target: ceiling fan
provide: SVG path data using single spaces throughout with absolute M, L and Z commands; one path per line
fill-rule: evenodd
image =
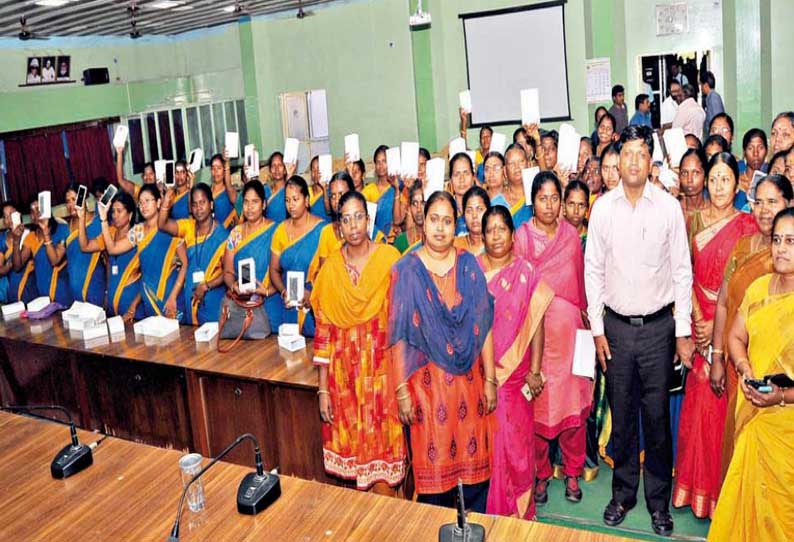
M 298 11 L 296 16 L 298 19 L 302 19 L 308 16 L 312 16 L 314 13 L 311 11 L 307 11 L 303 9 L 302 4 L 302 0 L 299 0 L 298 5 Z
M 47 40 L 50 38 L 42 36 L 39 36 L 30 31 L 30 29 L 27 23 L 27 17 L 23 15 L 19 20 L 20 24 L 20 31 L 18 35 L 18 39 L 25 41 L 33 39 L 36 40 Z

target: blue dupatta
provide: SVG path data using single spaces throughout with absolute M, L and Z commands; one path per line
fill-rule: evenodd
M 394 192 L 394 188 L 390 185 L 389 188 L 380 195 L 377 201 L 377 210 L 375 218 L 375 227 L 382 232 L 388 237 L 391 231 L 393 222 Z
M 190 217 L 189 198 L 190 189 L 175 196 L 170 211 L 170 217 L 175 220 L 188 218 Z
M 286 207 L 286 194 L 284 188 L 281 188 L 268 197 L 266 192 L 267 204 L 265 213 L 265 217 L 273 221 L 277 224 L 281 223 L 286 219 L 288 215 Z
M 56 302 L 65 307 L 71 306 L 73 299 L 69 285 L 67 265 L 66 260 L 54 268 L 47 257 L 45 245 L 41 242 L 32 256 L 35 268 L 36 284 L 39 294 L 48 296 L 52 302 Z M 53 245 L 65 243 L 69 233 L 67 225 L 58 223 L 55 229 L 50 235 Z M 35 235 L 34 231 L 29 235 Z
M 467 373 L 479 356 L 493 322 L 494 297 L 488 291 L 487 282 L 474 256 L 464 250 L 458 250 L 455 267 L 456 289 L 462 301 L 451 309 L 445 304 L 429 272 L 417 254 L 410 252 L 399 260 L 392 271 L 388 345 L 404 344 L 404 367 L 400 368 L 400 381 L 406 380 L 418 369 L 431 362 L 450 374 L 459 375 Z
M 261 283 L 265 283 L 268 277 L 271 252 L 271 242 L 278 225 L 270 223 L 257 229 L 246 238 L 242 240 L 236 248 L 227 245 L 227 250 L 234 250 L 234 268 L 236 273 L 240 259 L 253 258 L 255 262 L 256 279 Z M 264 306 L 273 330 L 277 330 L 273 323 L 280 317 L 282 303 L 279 295 L 271 295 L 265 299 Z M 242 228 L 242 224 L 237 226 Z
M 102 307 L 104 302 L 106 287 L 106 269 L 100 262 L 101 252 L 88 253 L 81 251 L 79 243 L 79 230 L 74 230 L 68 237 L 66 241 L 66 256 L 68 263 L 69 284 L 73 298 L 80 301 L 89 303 Z M 90 223 L 86 225 L 86 233 L 89 240 L 94 239 L 102 235 L 101 228 L 101 221 L 97 212 Z
M 238 216 L 234 205 L 230 199 L 226 190 L 225 185 L 223 185 L 223 189 L 217 193 L 213 193 L 213 207 L 216 220 L 228 230 L 233 226 Z
M 195 243 L 187 247 L 188 267 L 185 283 L 182 294 L 184 299 L 184 306 L 190 308 L 185 315 L 184 322 L 193 325 L 201 325 L 209 321 L 217 321 L 220 313 L 221 303 L 225 294 L 225 287 L 222 283 L 220 286 L 207 290 L 201 304 L 193 303 L 193 294 L 197 285 L 193 280 L 194 274 L 199 271 L 204 276 L 204 281 L 208 282 L 218 277 L 218 269 L 222 274 L 222 259 L 229 233 L 225 227 L 216 221 L 216 225 L 213 232 L 205 238 L 197 238 Z
M 176 250 L 182 239 L 170 235 L 161 231 L 153 229 L 137 243 L 137 250 L 141 273 L 141 293 L 145 316 L 165 315 L 165 304 L 174 287 L 178 273 L 174 263 L 176 256 Z M 183 296 L 177 296 L 177 312 L 181 314 L 180 321 L 184 320 L 184 300 Z M 142 228 L 142 225 L 138 225 L 135 229 Z
M 306 282 L 304 286 L 307 291 L 311 291 L 312 287 L 310 271 L 310 267 L 316 256 L 320 235 L 327 222 L 320 221 L 309 231 L 293 242 L 280 253 L 279 261 L 282 272 L 282 280 L 286 286 L 287 271 L 298 271 L 304 273 Z M 303 318 L 299 319 L 299 311 L 294 308 L 287 308 L 279 297 L 281 314 L 274 329 L 282 323 L 301 323 L 301 333 L 307 337 L 314 337 L 315 325 L 314 317 L 311 311 L 305 314 Z

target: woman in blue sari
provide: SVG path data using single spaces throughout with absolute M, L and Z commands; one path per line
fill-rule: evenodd
M 37 200 L 33 200 L 30 205 L 31 222 L 35 225 L 22 242 L 22 247 L 18 250 L 16 241 L 12 254 L 15 270 L 20 271 L 32 260 L 35 271 L 35 281 L 39 295 L 48 296 L 51 302 L 56 302 L 65 307 L 69 307 L 73 302 L 68 280 L 65 243 L 69 233 L 67 225 L 58 223 L 53 217 L 42 219 Z M 24 226 L 21 225 L 14 229 L 15 236 L 21 238 Z
M 288 216 L 285 198 L 285 187 L 286 179 L 294 174 L 296 168 L 296 164 L 285 164 L 282 153 L 278 151 L 274 151 L 270 156 L 268 163 L 271 181 L 271 185 L 266 188 L 267 205 L 266 206 L 265 217 L 279 224 L 285 220 Z
M 12 222 L 11 215 L 19 210 L 10 202 L 4 202 L 3 207 L 3 217 L 8 229 L 0 233 L 0 249 L 3 255 L 3 262 L 0 266 L 0 276 L 7 279 L 7 290 L 2 302 L 9 303 L 20 301 L 27 303 L 38 296 L 34 274 L 34 265 L 32 260 L 28 260 L 27 264 L 20 270 L 15 270 L 13 259 L 13 247 L 15 243 L 19 245 L 19 237 L 14 235 L 14 231 L 11 227 Z
M 375 217 L 375 227 L 382 232 L 389 240 L 393 239 L 392 228 L 394 217 L 394 204 L 395 198 L 399 197 L 399 191 L 395 191 L 395 185 L 398 181 L 396 177 L 389 177 L 388 172 L 386 153 L 388 146 L 381 145 L 375 150 L 374 157 L 376 181 L 365 185 L 361 191 L 369 203 L 377 203 L 377 209 Z
M 510 206 L 503 193 L 505 188 L 506 174 L 505 159 L 501 153 L 494 151 L 490 151 L 483 162 L 483 167 L 485 182 L 484 186 L 490 199 L 491 205 L 502 205 L 510 210 Z
M 326 193 L 327 188 L 321 181 L 319 165 L 319 156 L 314 156 L 310 163 L 311 184 L 310 189 L 310 212 L 328 222 L 332 221 L 332 211 Z
M 227 239 L 226 248 L 223 258 L 223 279 L 227 289 L 240 294 L 237 278 L 237 271 L 239 260 L 253 258 L 255 266 L 256 288 L 255 293 L 265 298 L 264 306 L 273 330 L 276 331 L 275 322 L 281 312 L 281 301 L 270 281 L 269 272 L 269 265 L 271 254 L 271 243 L 276 227 L 274 222 L 264 217 L 267 203 L 264 185 L 257 180 L 247 181 L 242 191 L 243 205 L 242 222 L 233 228 Z
M 106 268 L 99 252 L 87 253 L 81 250 L 78 238 L 79 232 L 79 214 L 80 210 L 75 206 L 79 185 L 72 183 L 67 188 L 65 194 L 65 202 L 68 214 L 69 234 L 66 240 L 66 258 L 68 262 L 68 270 L 69 284 L 74 300 L 90 303 L 97 306 L 104 306 L 106 287 Z M 98 214 L 85 212 L 86 234 L 89 239 L 94 239 L 101 236 L 101 222 Z
M 179 160 L 175 162 L 174 173 L 174 178 L 176 194 L 170 208 L 171 217 L 175 219 L 181 219 L 188 218 L 190 213 L 189 204 L 189 192 L 194 180 L 194 176 L 192 172 L 188 170 L 186 160 Z
M 182 322 L 193 325 L 201 325 L 209 321 L 217 321 L 225 290 L 223 286 L 222 265 L 222 258 L 229 232 L 213 215 L 213 194 L 208 184 L 199 183 L 190 190 L 190 203 L 192 219 L 169 220 L 167 211 L 173 192 L 169 190 L 165 196 L 165 204 L 161 206 L 158 219 L 158 227 L 162 232 L 185 240 L 188 262 L 185 286 L 183 290 L 183 302 L 187 310 Z
M 183 241 L 158 230 L 158 211 L 161 204 L 161 196 L 159 190 L 151 185 L 146 185 L 141 188 L 138 201 L 139 210 L 144 222 L 132 227 L 127 238 L 113 239 L 106 221 L 102 222 L 103 238 L 110 256 L 125 253 L 136 247 L 141 273 L 140 290 L 145 317 L 162 315 L 168 318 L 181 320 L 184 314 L 184 298 L 180 295 L 185 282 L 188 263 L 186 248 Z M 100 216 L 108 211 L 100 207 Z M 177 266 L 177 258 L 181 265 Z
M 528 161 L 525 149 L 521 146 L 517 144 L 512 144 L 505 150 L 506 171 L 507 185 L 503 195 L 507 201 L 516 229 L 533 217 L 533 209 L 531 199 L 528 200 L 524 190 L 522 170 L 528 167 Z
M 107 310 L 109 316 L 121 315 L 126 323 L 145 317 L 141 303 L 140 274 L 139 262 L 136 248 L 132 247 L 126 252 L 107 256 L 107 263 L 109 271 L 107 289 Z M 127 238 L 135 219 L 135 200 L 129 192 L 120 192 L 113 198 L 111 206 L 112 224 L 108 229 L 109 235 L 114 242 Z M 90 239 L 87 233 L 85 210 L 78 212 L 79 228 L 79 247 L 85 253 L 98 254 L 105 251 L 106 247 L 103 235 Z M 96 214 L 99 218 L 101 227 L 108 215 L 107 209 L 98 204 Z
M 282 297 L 281 314 L 271 325 L 276 328 L 282 323 L 300 323 L 303 336 L 314 337 L 314 318 L 310 307 L 311 281 L 318 263 L 317 255 L 320 236 L 323 228 L 326 224 L 322 219 L 309 212 L 309 192 L 307 182 L 301 176 L 293 176 L 286 183 L 285 192 L 289 218 L 279 225 L 273 235 L 270 262 L 270 278 L 273 285 Z M 288 304 L 287 297 L 286 278 L 289 271 L 304 272 L 304 295 L 302 300 L 297 300 L 297 307 Z
M 219 224 L 228 230 L 236 223 L 238 215 L 234 205 L 237 199 L 237 193 L 231 181 L 230 165 L 225 148 L 223 154 L 215 154 L 211 159 L 212 206 L 215 218 Z

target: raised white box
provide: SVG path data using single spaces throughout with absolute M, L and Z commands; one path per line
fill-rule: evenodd
M 457 154 L 466 151 L 466 141 L 461 137 L 456 137 L 451 140 L 449 144 L 449 157 L 452 158 Z
M 503 133 L 493 132 L 491 140 L 490 151 L 494 151 L 499 153 L 503 155 L 506 147 L 506 137 Z
M 202 167 L 204 158 L 204 154 L 202 148 L 197 148 L 191 151 L 189 161 L 189 168 L 191 172 L 195 173 L 199 171 Z
M 107 319 L 107 325 L 110 335 L 125 334 L 125 327 L 123 319 L 121 316 L 115 316 Z
M 296 350 L 304 349 L 306 346 L 305 338 L 301 335 L 293 336 L 284 336 L 278 335 L 278 343 L 279 347 L 291 352 L 298 351 Z
M 300 334 L 299 325 L 296 323 L 284 323 L 279 326 L 278 332 L 279 336 L 296 336 Z
M 236 132 L 225 132 L 225 143 L 224 145 L 229 158 L 239 158 L 239 134 Z
M 345 150 L 345 158 L 346 162 L 354 162 L 359 160 L 360 158 L 359 135 L 354 133 L 345 136 L 344 140 Z
M 531 190 L 533 182 L 535 177 L 539 172 L 539 167 L 535 167 L 527 168 L 522 169 L 522 179 L 523 187 L 525 195 L 525 206 L 532 206 L 531 194 Z
M 213 338 L 217 336 L 219 332 L 219 322 L 206 322 L 196 330 L 194 334 L 194 338 L 196 342 L 210 342 Z
M 400 174 L 401 170 L 401 166 L 400 147 L 392 147 L 387 149 L 386 154 L 388 175 L 392 176 L 396 176 Z
M 400 147 L 401 167 L 401 176 L 404 178 L 416 178 L 418 175 L 419 153 L 419 142 L 402 142 Z
M 100 325 L 93 326 L 85 328 L 81 331 L 83 339 L 86 341 L 108 336 L 108 329 L 104 322 Z
M 560 167 L 572 172 L 576 170 L 578 159 L 578 155 L 580 144 L 580 137 L 573 126 L 564 122 L 560 127 L 559 132 L 558 157 L 558 163 Z
M 459 91 L 459 104 L 461 109 L 462 109 L 467 113 L 471 113 L 472 111 L 471 91 L 469 90 Z
M 113 143 L 113 147 L 117 149 L 125 147 L 128 135 L 129 130 L 127 124 L 119 124 L 116 129 L 114 135 Z
M 51 302 L 49 296 L 41 296 L 36 298 L 27 304 L 27 310 L 29 313 L 33 312 L 37 312 L 43 309 L 48 306 Z
M 51 191 L 43 191 L 38 193 L 38 202 L 40 214 L 40 219 L 47 219 L 51 218 Z
M 446 165 L 446 161 L 442 158 L 433 158 L 426 163 L 426 177 L 427 181 L 424 190 L 424 198 L 426 202 L 435 191 L 444 191 L 444 172 Z
M 296 164 L 298 159 L 299 144 L 299 140 L 294 138 L 287 138 L 285 142 L 283 157 L 284 164 Z
M 330 180 L 333 174 L 333 160 L 332 155 L 328 154 L 319 155 L 318 162 L 319 169 L 320 173 L 320 182 L 323 184 L 327 184 Z
M 7 318 L 21 314 L 22 312 L 26 310 L 25 304 L 21 301 L 8 304 L 1 305 L 0 309 L 4 318 Z

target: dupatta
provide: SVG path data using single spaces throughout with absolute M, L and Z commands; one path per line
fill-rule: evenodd
M 170 210 L 170 217 L 176 220 L 190 218 L 189 197 L 190 190 L 189 189 L 184 192 L 176 195 L 172 203 L 172 206 Z
M 66 240 L 66 258 L 68 262 L 69 276 L 69 283 L 73 297 L 77 300 L 91 303 L 103 307 L 106 287 L 106 274 L 104 266 L 98 266 L 101 254 L 100 252 L 89 253 L 81 251 L 78 238 L 79 230 L 75 230 L 69 234 Z M 97 212 L 91 222 L 86 225 L 87 239 L 94 239 L 101 236 L 101 222 Z
M 462 375 L 468 372 L 480 354 L 486 338 L 492 327 L 494 301 L 488 290 L 485 278 L 474 256 L 465 251 L 457 250 L 455 267 L 456 288 L 461 300 L 451 310 L 444 302 L 429 272 L 416 253 L 405 254 L 394 266 L 391 278 L 391 293 L 389 323 L 389 346 L 404 345 L 405 353 L 396 369 L 399 381 L 405 381 L 418 369 L 431 362 L 452 375 Z

